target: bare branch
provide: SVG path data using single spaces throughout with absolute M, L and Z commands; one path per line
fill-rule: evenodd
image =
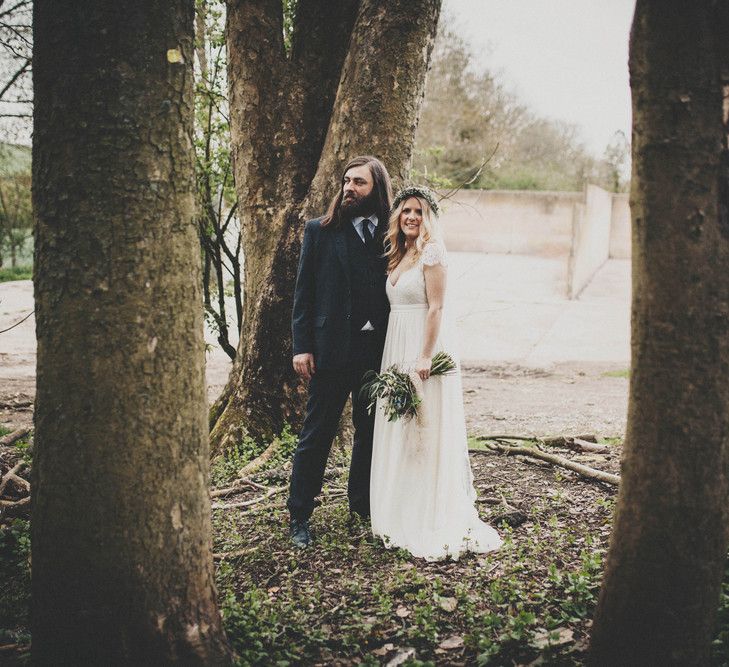
M 0 19 L 11 14 L 17 10 L 25 6 L 30 9 L 31 0 L 23 0 L 12 7 L 0 12 Z M 2 3 L 0 3 L 0 6 L 2 6 Z
M 0 102 L 7 92 L 16 82 L 28 69 L 32 63 L 32 59 L 28 58 L 25 62 L 15 73 L 11 78 L 7 84 L 0 91 Z

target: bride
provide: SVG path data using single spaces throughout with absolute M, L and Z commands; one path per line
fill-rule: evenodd
M 428 378 L 432 356 L 441 351 L 450 354 L 457 362 L 453 332 L 444 306 L 447 266 L 447 258 L 437 225 L 438 206 L 432 192 L 425 187 L 413 186 L 402 190 L 395 198 L 386 239 L 388 264 L 387 293 L 391 307 L 382 362 L 383 371 L 395 363 L 403 370 L 414 370 L 423 382 L 417 382 L 422 396 L 417 418 L 409 420 L 387 421 L 380 398 L 376 408 L 370 489 L 371 499 L 371 522 L 373 534 L 382 538 L 386 546 L 404 548 L 417 557 L 434 560 L 450 557 L 456 560 L 464 551 L 483 552 L 496 550 L 502 542 L 494 529 L 481 521 L 474 505 L 475 493 L 468 454 L 460 372 Z

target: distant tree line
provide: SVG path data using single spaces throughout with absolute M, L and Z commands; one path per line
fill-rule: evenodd
M 27 147 L 0 144 L 0 268 L 8 266 L 13 267 L 25 263 L 28 241 L 32 233 L 30 151 Z
M 0 146 L 0 268 L 27 263 L 28 241 L 32 232 L 32 220 L 30 198 L 30 148 L 16 143 L 29 137 L 32 113 L 32 2 L 28 0 L 16 0 L 12 2 L 0 2 L 0 130 L 2 134 Z
M 600 159 L 591 155 L 580 141 L 577 126 L 568 123 L 539 117 L 518 98 L 497 75 L 477 64 L 471 47 L 447 21 L 442 23 L 437 38 L 419 126 L 416 134 L 415 175 L 435 186 L 531 190 L 582 190 L 585 180 L 615 192 L 627 190 L 627 179 L 622 176 L 630 154 L 629 142 L 622 132 L 617 132 Z

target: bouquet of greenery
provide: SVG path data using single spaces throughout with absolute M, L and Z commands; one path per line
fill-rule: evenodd
M 379 397 L 385 400 L 384 408 L 388 421 L 396 421 L 400 418 L 410 419 L 418 415 L 418 407 L 422 401 L 421 396 L 416 387 L 421 384 L 420 377 L 414 372 L 408 372 L 401 370 L 397 365 L 393 365 L 380 374 L 370 370 L 365 374 L 360 396 L 369 399 L 368 410 L 371 414 Z M 439 352 L 432 359 L 430 376 L 446 375 L 454 370 L 456 366 L 451 356 L 444 352 Z

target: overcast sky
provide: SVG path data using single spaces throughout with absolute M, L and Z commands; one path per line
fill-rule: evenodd
M 635 0 L 443 0 L 443 12 L 454 19 L 454 27 L 471 44 L 479 59 L 488 69 L 501 73 L 500 80 L 539 115 L 567 121 L 578 125 L 583 142 L 596 156 L 600 156 L 616 130 L 621 130 L 630 138 L 630 95 L 627 63 L 628 55 L 628 38 Z

